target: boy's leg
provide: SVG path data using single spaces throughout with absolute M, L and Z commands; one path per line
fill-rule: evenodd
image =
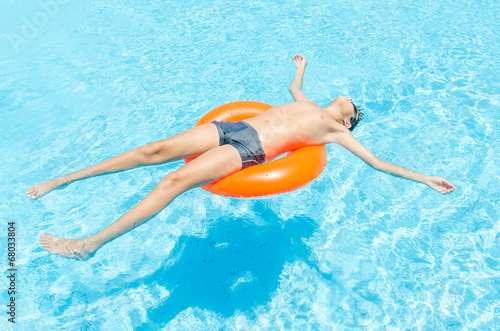
M 210 150 L 184 166 L 164 177 L 160 182 L 143 200 L 124 215 L 105 229 L 89 237 L 81 239 L 67 239 L 55 237 L 44 232 L 39 240 L 42 245 L 50 253 L 72 258 L 83 259 L 87 258 L 100 247 L 106 243 L 122 235 L 150 219 L 163 209 L 174 199 L 185 191 L 214 181 L 240 170 L 242 165 L 239 153 L 233 146 L 225 145 Z
M 34 185 L 28 188 L 27 193 L 28 198 L 36 199 L 62 185 L 81 179 L 114 172 L 121 171 L 140 166 L 147 165 L 159 164 L 201 154 L 219 145 L 219 137 L 217 129 L 212 123 L 194 127 L 172 137 L 148 144 L 118 155 L 90 167 L 43 182 Z

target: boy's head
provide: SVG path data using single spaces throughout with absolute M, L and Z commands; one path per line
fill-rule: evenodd
M 332 102 L 327 108 L 331 113 L 335 120 L 341 124 L 342 124 L 352 131 L 354 128 L 364 116 L 362 109 L 359 108 L 352 103 L 352 98 L 347 97 L 343 96 L 339 96 L 334 100 Z
M 351 132 L 359 122 L 364 117 L 364 113 L 361 111 L 363 110 L 362 108 L 358 108 L 353 102 L 352 104 L 353 106 L 355 111 L 354 115 L 350 120 L 350 127 L 348 127 Z

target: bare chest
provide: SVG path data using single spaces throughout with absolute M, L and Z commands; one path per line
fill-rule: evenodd
M 307 146 L 316 145 L 324 145 L 328 140 L 328 136 L 331 132 L 329 123 L 330 119 L 328 115 L 318 111 L 312 111 L 310 112 L 279 112 L 248 121 L 257 131 L 265 152 L 271 158 L 291 150 Z

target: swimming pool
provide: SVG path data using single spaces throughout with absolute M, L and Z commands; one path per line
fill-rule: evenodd
M 16 329 L 119 330 L 143 329 L 188 330 L 256 330 L 421 329 L 425 330 L 500 329 L 500 254 L 498 126 L 499 114 L 499 4 L 495 1 L 280 1 L 142 1 L 86 2 L 46 0 L 4 3 L 0 15 L 0 143 L 1 153 L 0 218 L 17 224 Z M 280 104 L 292 101 L 287 89 L 294 73 L 293 54 L 303 53 L 308 60 L 303 92 L 324 107 L 337 95 L 349 95 L 366 108 L 366 117 L 353 134 L 378 157 L 423 173 L 447 177 L 458 189 L 445 197 L 424 186 L 377 172 L 338 146 L 328 146 L 328 164 L 323 174 L 303 189 L 263 199 L 230 199 L 212 195 L 200 189 L 185 193 L 152 220 L 100 249 L 94 257 L 85 263 L 48 255 L 36 242 L 42 231 L 71 238 L 87 236 L 111 223 L 145 196 L 165 174 L 179 167 L 182 163 L 143 168 L 77 182 L 32 202 L 24 196 L 27 186 L 84 167 L 116 154 L 185 130 L 207 111 L 226 102 L 245 99 Z M 1 295 L 2 305 L 7 305 L 7 225 L 0 232 L 5 264 Z M 2 328 L 15 329 L 4 314 L 0 320 Z

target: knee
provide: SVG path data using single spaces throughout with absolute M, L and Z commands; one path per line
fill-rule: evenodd
M 170 190 L 174 187 L 178 187 L 184 185 L 182 184 L 186 182 L 185 177 L 182 173 L 178 171 L 174 171 L 165 176 L 160 182 L 159 185 L 161 189 Z
M 160 153 L 161 149 L 159 145 L 155 142 L 144 145 L 138 148 L 138 152 L 142 155 L 146 157 L 151 157 L 159 153 Z

